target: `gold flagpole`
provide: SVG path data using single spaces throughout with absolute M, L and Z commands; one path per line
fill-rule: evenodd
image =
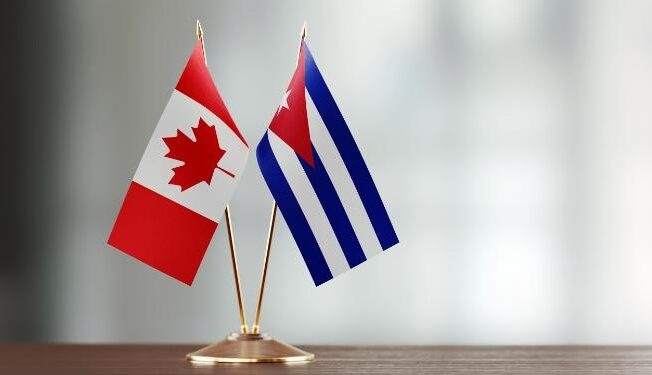
M 239 274 L 239 270 L 238 266 L 233 233 L 231 220 L 230 215 L 230 209 L 227 204 L 225 211 L 225 217 L 232 262 L 232 266 L 234 275 L 236 289 L 239 308 L 240 320 L 240 332 L 244 334 L 249 332 L 243 300 Z
M 262 303 L 265 284 L 269 260 L 269 257 L 272 241 L 276 218 L 277 208 L 278 210 L 278 204 L 274 201 L 271 215 L 264 257 L 263 266 L 257 304 L 255 312 L 255 317 L 254 322 L 252 326 L 252 333 L 257 334 L 260 332 L 260 315 Z
M 240 322 L 240 332 L 244 334 L 249 333 L 244 305 L 239 274 L 239 268 L 238 266 L 232 225 L 229 205 L 227 205 L 225 209 L 225 218 L 227 229 L 228 238 L 232 262 L 233 271 L 239 308 Z M 197 19 L 196 30 L 197 38 L 201 41 L 204 54 L 205 63 L 207 64 L 203 35 L 203 30 L 199 21 Z
M 230 215 L 228 205 L 225 212 L 237 291 L 240 308 L 241 328 L 241 333 L 233 333 L 223 340 L 212 344 L 186 355 L 187 359 L 194 362 L 213 363 L 232 363 L 287 362 L 302 362 L 314 360 L 314 354 L 305 351 L 275 339 L 264 333 L 260 333 L 259 321 L 263 295 L 276 216 L 278 205 L 274 202 L 269 228 L 260 287 L 255 318 L 252 333 L 248 333 L 242 300 L 239 276 L 230 221 Z M 203 42 L 201 27 L 197 21 L 197 29 L 198 37 Z M 305 22 L 302 31 L 302 40 L 305 36 Z
M 260 315 L 266 279 L 271 246 L 275 224 L 278 205 L 276 201 L 274 201 L 271 215 L 265 251 L 260 285 L 254 321 L 252 327 L 252 333 L 256 334 L 260 332 Z M 301 48 L 301 43 L 305 38 L 307 34 L 307 23 L 304 21 L 301 32 L 301 36 L 297 58 L 297 65 L 299 60 Z

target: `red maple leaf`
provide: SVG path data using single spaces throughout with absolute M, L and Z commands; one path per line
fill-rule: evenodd
M 176 136 L 170 137 L 164 137 L 163 140 L 169 149 L 169 151 L 165 156 L 185 163 L 183 165 L 173 168 L 174 175 L 168 183 L 174 185 L 180 186 L 183 191 L 200 183 L 205 182 L 210 185 L 214 171 L 217 168 L 226 173 L 231 177 L 235 177 L 232 173 L 219 167 L 217 164 L 226 152 L 224 149 L 220 148 L 216 130 L 214 125 L 209 126 L 201 117 L 197 126 L 192 128 L 196 141 L 194 141 L 178 129 Z

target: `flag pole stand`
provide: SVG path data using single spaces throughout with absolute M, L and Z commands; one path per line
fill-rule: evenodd
M 255 334 L 251 333 L 246 334 L 232 333 L 226 339 L 205 347 L 192 353 L 187 354 L 186 358 L 190 361 L 198 363 L 272 363 L 305 362 L 310 361 L 314 359 L 314 355 L 293 346 L 271 338 L 270 336 L 264 333 Z
M 188 361 L 200 363 L 254 363 L 273 362 L 277 363 L 290 362 L 305 362 L 314 360 L 314 354 L 302 350 L 293 346 L 274 339 L 265 333 L 260 333 L 260 314 L 272 240 L 278 206 L 274 201 L 270 222 L 264 257 L 262 274 L 254 322 L 251 334 L 247 326 L 239 275 L 230 211 L 227 205 L 225 212 L 225 216 L 235 282 L 236 292 L 238 300 L 241 326 L 239 333 L 232 333 L 225 339 L 217 342 L 186 355 Z M 198 20 L 196 33 L 204 48 L 203 31 Z M 305 23 L 302 32 L 302 38 L 305 37 Z
M 256 363 L 273 362 L 277 363 L 290 362 L 305 362 L 314 360 L 314 354 L 302 350 L 293 346 L 274 339 L 265 333 L 260 333 L 260 314 L 269 260 L 271 246 L 278 206 L 274 201 L 270 222 L 264 258 L 259 292 L 255 317 L 251 333 L 247 331 L 246 323 L 242 324 L 240 333 L 232 333 L 225 339 L 186 355 L 187 360 L 200 363 Z M 241 318 L 244 317 L 244 310 L 242 306 L 237 264 L 232 237 L 230 218 L 227 208 L 226 218 L 232 254 L 233 266 L 240 305 Z

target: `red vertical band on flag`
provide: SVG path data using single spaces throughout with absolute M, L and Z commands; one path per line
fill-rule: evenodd
M 205 63 L 204 52 L 201 41 L 199 39 L 176 86 L 176 90 L 186 95 L 205 107 L 223 121 L 240 139 L 244 144 L 249 146 L 229 113 L 215 85 L 212 77 Z
M 310 165 L 314 167 L 311 142 L 308 123 L 305 93 L 305 44 L 302 40 L 297 67 L 294 73 L 283 100 L 268 128 L 272 131 Z
M 188 285 L 192 284 L 200 264 L 218 224 L 151 190 L 133 181 L 130 186 L 107 243 L 156 269 Z

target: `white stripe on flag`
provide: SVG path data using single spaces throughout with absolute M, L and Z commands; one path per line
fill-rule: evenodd
M 225 208 L 236 186 L 247 160 L 249 150 L 228 126 L 211 112 L 200 104 L 179 91 L 174 90 L 149 141 L 133 179 L 136 182 L 213 221 L 218 222 L 222 216 Z M 204 182 L 198 184 L 185 191 L 181 191 L 180 186 L 168 184 L 174 173 L 172 169 L 184 163 L 164 156 L 170 151 L 162 138 L 176 136 L 178 129 L 192 140 L 196 141 L 192 128 L 197 126 L 201 117 L 210 125 L 215 125 L 220 145 L 226 152 L 218 165 L 235 174 L 235 179 L 218 169 L 213 170 L 213 177 L 210 185 Z
M 299 204 L 310 226 L 333 276 L 340 274 L 350 268 L 344 254 L 321 204 L 295 152 L 272 132 L 268 131 L 270 144 L 273 152 L 283 173 Z
M 330 178 L 341 201 L 367 259 L 382 252 L 382 247 L 354 184 L 332 138 L 329 133 L 310 97 L 308 95 L 306 101 L 308 109 L 310 132 L 312 142 L 319 155 Z

